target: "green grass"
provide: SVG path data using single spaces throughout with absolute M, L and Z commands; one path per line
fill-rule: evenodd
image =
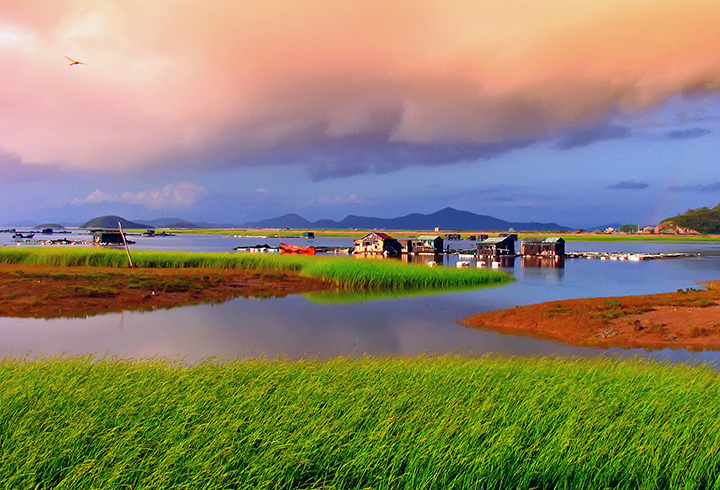
M 720 487 L 720 377 L 708 367 L 671 366 L 640 361 L 485 358 L 370 358 L 291 362 L 276 360 L 200 364 L 188 366 L 161 361 L 101 360 L 86 358 L 6 359 L 0 363 L 0 488 L 161 488 L 246 489 L 265 488 L 388 489 L 553 488 L 704 489 Z
M 342 289 L 383 290 L 399 291 L 464 288 L 506 283 L 512 280 L 512 276 L 500 271 L 438 267 L 434 268 L 403 263 L 398 261 L 314 256 L 261 254 L 132 251 L 132 260 L 137 267 L 150 268 L 156 267 L 179 268 L 195 267 L 298 271 L 305 276 L 329 281 Z M 72 248 L 38 248 L 6 247 L 0 249 L 0 263 L 66 266 L 87 266 L 126 267 L 128 263 L 125 251 L 114 249 Z

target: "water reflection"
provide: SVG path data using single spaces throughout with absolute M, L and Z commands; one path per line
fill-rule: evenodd
M 720 280 L 720 243 L 612 243 L 568 242 L 568 251 L 655 252 L 687 252 L 701 255 L 687 258 L 636 262 L 575 259 L 553 262 L 519 259 L 497 265 L 500 269 L 513 274 L 517 280 L 509 285 L 464 291 L 396 297 L 392 294 L 341 299 L 314 295 L 267 299 L 238 299 L 216 305 L 201 305 L 147 313 L 130 312 L 97 316 L 84 319 L 47 320 L 0 318 L 0 355 L 51 354 L 61 353 L 130 356 L 134 357 L 169 356 L 193 361 L 207 357 L 331 357 L 344 354 L 405 355 L 452 353 L 475 355 L 502 353 L 511 355 L 568 356 L 594 356 L 598 355 L 639 356 L 671 361 L 717 361 L 720 353 L 666 349 L 658 351 L 610 349 L 603 350 L 574 347 L 559 343 L 466 328 L 456 323 L 460 319 L 479 312 L 562 299 L 656 293 L 697 286 L 696 280 Z M 153 238 L 136 237 L 138 247 L 218 251 L 244 244 L 239 239 L 217 236 L 200 235 Z M 477 261 L 457 255 L 409 255 L 408 261 L 425 265 L 431 260 L 453 268 L 459 260 L 467 260 L 476 268 Z M 343 246 L 349 239 L 337 238 L 319 245 Z M 242 239 L 254 245 L 258 239 Z
M 553 257 L 529 256 L 523 256 L 521 259 L 521 264 L 523 268 L 541 268 L 564 269 L 565 265 L 565 258 L 557 256 Z
M 506 335 L 463 327 L 447 319 L 471 313 L 458 296 L 448 295 L 370 301 L 362 303 L 314 303 L 300 296 L 277 299 L 240 299 L 217 305 L 204 305 L 147 313 L 128 312 L 87 318 L 81 321 L 64 319 L 46 320 L 0 318 L 0 342 L 4 355 L 50 355 L 62 353 L 79 354 L 91 352 L 97 355 L 143 358 L 158 356 L 177 358 L 191 363 L 209 357 L 224 358 L 281 357 L 296 359 L 307 357 L 327 358 L 342 355 L 428 355 L 449 353 L 476 356 L 495 353 L 517 356 L 529 355 L 582 357 L 608 355 L 623 357 L 644 357 L 672 361 L 717 362 L 718 353 L 667 349 L 660 351 L 582 348 L 528 337 Z

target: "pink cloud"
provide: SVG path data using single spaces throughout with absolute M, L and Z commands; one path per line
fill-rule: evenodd
M 3 16 L 0 25 L 0 151 L 17 155 L 26 163 L 56 163 L 68 166 L 111 170 L 147 166 L 149 161 L 202 160 L 214 165 L 254 164 L 269 152 L 311 146 L 319 141 L 369 136 L 387 144 L 496 144 L 554 137 L 567 129 L 590 124 L 614 114 L 629 115 L 653 109 L 675 93 L 716 92 L 720 87 L 720 4 L 709 0 L 681 3 L 665 0 L 587 2 L 579 0 L 550 0 L 541 3 L 512 0 L 506 2 L 331 0 L 240 2 L 90 0 L 0 0 Z M 85 61 L 87 65 L 67 66 L 64 54 Z

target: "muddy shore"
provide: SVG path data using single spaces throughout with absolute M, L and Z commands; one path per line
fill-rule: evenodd
M 330 289 L 329 283 L 300 276 L 296 272 L 189 268 L 184 269 L 142 268 L 127 269 L 92 267 L 66 267 L 23 265 L 0 265 L 0 316 L 41 318 L 82 317 L 111 312 L 134 310 L 146 311 L 202 303 L 223 302 L 236 297 L 276 297 Z M 679 347 L 701 350 L 720 350 L 720 280 L 698 288 L 663 294 L 554 301 L 475 315 L 459 321 L 466 326 L 517 335 L 526 335 L 583 346 L 605 348 L 610 347 L 658 349 L 669 347 Z
M 712 281 L 697 288 L 662 294 L 555 301 L 478 314 L 460 321 L 465 326 L 486 329 L 508 334 L 525 335 L 582 346 L 605 348 L 612 347 L 658 349 L 672 347 L 699 350 L 720 350 L 720 281 Z
M 105 313 L 132 310 L 145 310 L 211 302 L 223 302 L 236 297 L 280 297 L 288 295 L 328 289 L 330 285 L 322 281 L 307 278 L 293 272 L 189 268 L 183 269 L 141 268 L 127 269 L 92 267 L 64 267 L 25 265 L 0 265 L 0 317 L 32 317 L 37 318 L 82 317 Z

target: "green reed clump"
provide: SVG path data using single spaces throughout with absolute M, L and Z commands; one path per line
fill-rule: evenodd
M 601 488 L 718 488 L 720 484 L 720 376 L 708 367 L 673 366 L 641 361 L 437 357 L 433 358 L 374 358 L 291 361 L 209 362 L 188 366 L 157 360 L 139 361 L 83 358 L 6 359 L 0 363 L 0 485 L 4 488 L 332 488 L 336 489 Z
M 412 290 L 427 289 L 460 288 L 503 283 L 513 280 L 510 275 L 499 271 L 440 267 L 432 268 L 389 260 L 382 260 L 293 255 L 183 252 L 146 251 L 132 251 L 132 259 L 135 266 L 149 268 L 193 268 L 250 269 L 298 271 L 305 276 L 329 281 L 341 288 L 360 289 Z M 0 249 L 0 263 L 71 266 L 127 267 L 127 254 L 122 250 L 114 249 L 66 248 L 36 248 L 6 247 Z
M 506 282 L 510 279 L 508 275 L 497 271 L 478 269 L 459 269 L 444 267 L 431 268 L 426 266 L 409 264 L 391 260 L 344 258 L 328 258 L 308 262 L 302 269 L 304 275 L 333 281 L 338 284 L 350 284 L 357 288 L 402 289 L 449 288 L 477 285 L 494 284 Z

